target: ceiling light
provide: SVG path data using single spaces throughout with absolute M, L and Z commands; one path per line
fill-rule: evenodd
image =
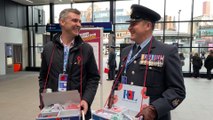
M 32 3 L 34 2 L 30 0 L 26 0 L 27 2 Z

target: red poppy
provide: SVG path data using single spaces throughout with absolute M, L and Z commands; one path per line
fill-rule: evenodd
M 117 103 L 118 101 L 118 96 L 116 95 L 113 96 L 114 100 L 113 98 L 113 104 Z
M 81 61 L 81 57 L 79 56 L 77 56 L 77 62 L 79 65 Z
M 123 84 L 119 84 L 118 86 L 118 90 L 121 90 L 123 88 Z

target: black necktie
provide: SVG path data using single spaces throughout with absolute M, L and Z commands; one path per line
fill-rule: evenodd
M 134 45 L 132 54 L 131 58 L 132 57 L 142 48 L 138 45 Z

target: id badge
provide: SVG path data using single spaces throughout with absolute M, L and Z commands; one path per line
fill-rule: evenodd
M 68 74 L 59 74 L 58 85 L 58 91 L 67 91 L 67 84 L 68 78 Z
M 123 84 L 127 84 L 127 76 L 121 76 L 121 81 Z

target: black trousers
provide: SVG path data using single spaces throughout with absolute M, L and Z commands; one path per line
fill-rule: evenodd
M 198 77 L 200 76 L 199 72 L 200 68 L 196 67 L 193 67 L 193 77 L 197 78 Z
M 113 80 L 114 80 L 115 76 L 115 67 L 111 67 L 109 68 L 108 79 Z
M 207 69 L 207 79 L 211 80 L 212 76 L 211 75 L 211 70 L 213 69 Z

